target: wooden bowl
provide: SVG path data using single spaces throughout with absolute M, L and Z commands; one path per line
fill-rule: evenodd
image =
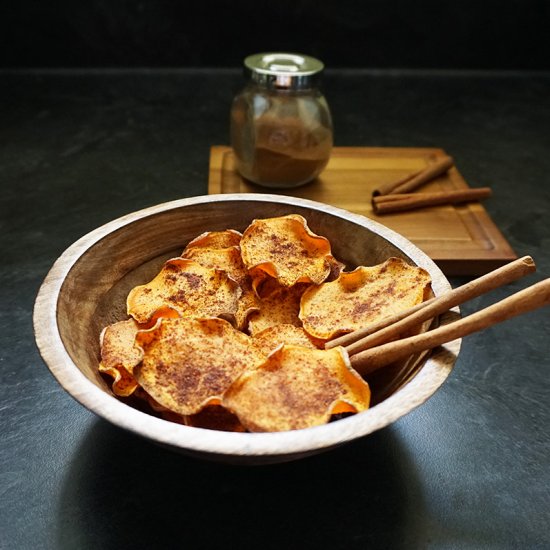
M 349 266 L 379 264 L 391 256 L 398 256 L 426 269 L 432 277 L 434 294 L 439 295 L 451 289 L 450 285 L 436 265 L 413 244 L 393 231 L 373 221 L 338 208 L 307 200 L 268 194 L 228 194 L 195 197 L 162 204 L 121 217 L 89 233 L 70 246 L 55 263 L 40 288 L 34 308 L 34 326 L 37 344 L 44 361 L 63 388 L 85 407 L 114 424 L 172 449 L 201 457 L 237 463 L 265 463 L 287 461 L 329 449 L 368 434 L 391 423 L 421 404 L 433 394 L 451 372 L 460 347 L 460 340 L 456 340 L 436 350 L 389 367 L 369 380 L 373 393 L 373 406 L 367 411 L 314 428 L 276 433 L 231 433 L 185 426 L 167 421 L 133 408 L 116 398 L 98 371 L 99 333 L 108 324 L 126 318 L 125 300 L 130 288 L 152 279 L 166 259 L 179 255 L 187 242 L 204 231 L 232 228 L 242 231 L 255 218 L 264 218 L 296 213 L 303 215 L 314 232 L 327 237 L 331 241 L 334 255 Z M 451 312 L 438 320 L 445 325 L 459 314 Z

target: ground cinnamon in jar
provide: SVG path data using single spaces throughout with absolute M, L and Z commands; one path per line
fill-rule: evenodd
M 323 170 L 329 160 L 333 142 L 331 117 L 327 103 L 317 86 L 318 76 L 324 67 L 321 62 L 312 58 L 295 54 L 258 54 L 244 59 L 251 78 L 249 83 L 234 99 L 231 111 L 231 141 L 238 170 L 244 178 L 263 186 L 284 188 L 299 186 L 312 180 Z

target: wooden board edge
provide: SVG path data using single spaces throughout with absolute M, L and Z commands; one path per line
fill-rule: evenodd
M 516 254 L 483 206 L 474 212 L 478 222 L 482 220 L 483 231 L 493 246 L 489 251 L 478 250 L 474 256 L 465 255 L 459 258 L 449 258 L 444 251 L 433 250 L 425 251 L 445 274 L 447 276 L 457 276 L 462 277 L 482 275 L 505 264 L 518 258 Z M 223 166 L 226 155 L 233 151 L 229 145 L 213 145 L 210 149 L 210 154 L 208 188 L 208 194 L 225 194 L 222 187 L 223 181 Z M 397 150 L 410 154 L 436 156 L 448 156 L 447 152 L 441 148 L 417 147 L 368 147 L 370 153 L 383 156 L 393 156 Z M 337 146 L 332 149 L 338 154 L 347 155 L 365 155 L 365 146 Z M 450 172 L 453 188 L 468 188 L 468 184 L 456 167 L 452 167 Z M 378 222 L 378 218 L 372 218 Z
M 210 149 L 209 167 L 208 186 L 208 194 L 219 194 L 223 193 L 222 186 L 222 171 L 224 155 L 232 149 L 228 146 L 222 145 L 213 145 Z

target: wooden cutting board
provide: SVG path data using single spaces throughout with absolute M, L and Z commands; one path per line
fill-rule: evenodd
M 398 232 L 413 242 L 435 261 L 447 276 L 460 275 L 479 275 L 515 259 L 516 255 L 481 203 L 477 202 L 462 205 L 433 207 L 380 216 L 373 213 L 370 200 L 373 189 L 383 184 L 397 181 L 410 174 L 423 169 L 432 159 L 446 155 L 442 149 L 426 148 L 394 148 L 336 147 L 326 168 L 316 180 L 304 186 L 294 189 L 275 190 L 261 187 L 246 181 L 236 172 L 234 158 L 231 147 L 214 145 L 211 149 L 208 194 L 229 193 L 270 193 L 288 195 L 317 201 L 339 207 L 375 220 Z M 457 190 L 470 187 L 454 166 L 446 174 L 423 186 L 419 192 Z

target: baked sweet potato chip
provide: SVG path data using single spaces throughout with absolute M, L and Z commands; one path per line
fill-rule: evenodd
M 139 329 L 139 325 L 132 319 L 117 322 L 104 328 L 100 336 L 100 347 L 101 361 L 99 367 L 100 372 L 107 374 L 113 378 L 112 389 L 115 395 L 126 397 L 134 393 L 138 385 L 132 374 L 133 368 L 141 360 L 141 353 L 139 349 L 134 346 L 135 335 Z
M 304 329 L 311 335 L 318 338 L 326 339 L 364 327 L 379 320 L 385 316 L 405 310 L 425 300 L 428 294 L 431 280 L 428 272 L 421 268 L 412 266 L 398 258 L 389 258 L 385 263 L 371 267 L 360 267 L 351 272 L 343 272 L 335 281 L 309 288 L 302 296 L 300 314 Z
M 223 248 L 198 247 L 191 248 L 183 252 L 182 257 L 196 262 L 205 267 L 218 269 L 224 271 L 234 280 L 241 285 L 249 278 L 247 270 L 242 260 L 239 247 L 235 246 Z
M 185 248 L 184 253 L 192 248 L 217 248 L 217 249 L 230 247 L 239 245 L 242 235 L 241 233 L 235 230 L 230 229 L 223 231 L 212 231 L 203 233 L 189 242 Z
M 252 280 L 241 258 L 240 248 L 234 245 L 223 248 L 213 248 L 206 245 L 211 244 L 225 244 L 221 239 L 225 237 L 225 233 L 234 238 L 233 233 L 240 237 L 240 233 L 234 232 L 225 232 L 223 233 L 210 234 L 201 241 L 202 246 L 187 248 L 181 256 L 192 260 L 206 267 L 219 269 L 224 271 L 234 280 L 238 283 L 241 289 L 241 293 L 235 314 L 236 326 L 242 330 L 246 330 L 249 314 L 259 309 L 258 299 L 252 287 Z
M 239 299 L 235 316 L 237 328 L 245 332 L 248 330 L 249 320 L 250 316 L 255 312 L 259 311 L 260 307 L 260 300 L 249 282 L 241 284 L 242 293 Z
M 137 322 L 142 323 L 150 321 L 158 310 L 162 308 L 174 309 L 179 315 L 186 317 L 205 317 L 212 316 L 233 317 L 237 309 L 238 300 L 241 294 L 240 286 L 222 270 L 205 267 L 198 263 L 188 259 L 176 258 L 167 261 L 158 275 L 148 284 L 138 286 L 132 289 L 127 298 L 127 311 Z
M 278 324 L 265 329 L 253 336 L 253 340 L 263 354 L 268 355 L 281 345 L 290 345 L 301 346 L 312 349 L 322 349 L 324 341 L 316 340 L 308 335 L 302 327 L 295 326 L 291 324 Z
M 240 243 L 242 256 L 244 263 L 254 276 L 259 271 L 277 279 L 281 285 L 289 287 L 299 282 L 312 282 L 318 284 L 324 281 L 331 272 L 331 249 L 329 241 L 324 237 L 314 234 L 307 225 L 306 220 L 301 216 L 292 214 L 282 217 L 254 220 L 244 232 Z
M 206 406 L 219 404 L 224 392 L 241 373 L 263 362 L 265 357 L 252 342 L 251 338 L 236 329 L 224 319 L 210 318 L 195 319 L 182 317 L 178 319 L 160 319 L 155 327 L 146 331 L 140 331 L 136 336 L 136 345 L 142 349 L 142 360 L 134 369 L 134 376 L 144 390 L 161 405 L 181 415 L 189 415 L 196 414 Z
M 359 412 L 368 408 L 370 400 L 370 390 L 368 384 L 350 367 L 349 360 L 343 348 L 338 347 L 328 350 L 317 350 L 292 345 L 279 348 L 268 357 L 266 361 L 257 368 L 243 373 L 228 390 L 222 400 L 223 405 L 236 414 L 243 425 L 247 430 L 255 432 L 296 430 L 324 424 L 330 420 L 331 415 L 346 412 Z
M 248 327 L 249 333 L 253 335 L 271 326 L 282 324 L 291 324 L 297 326 L 301 326 L 301 320 L 299 319 L 300 301 L 302 295 L 309 286 L 305 284 L 297 284 L 289 288 L 281 286 L 272 278 L 267 284 L 262 287 L 263 295 L 259 297 L 257 303 L 258 311 L 251 313 L 249 320 Z

